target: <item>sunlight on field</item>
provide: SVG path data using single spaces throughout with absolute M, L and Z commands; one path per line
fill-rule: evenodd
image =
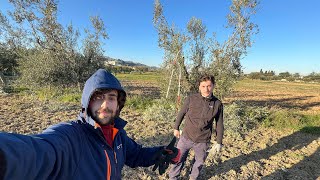
M 296 110 L 304 114 L 312 114 L 310 115 L 320 114 L 320 84 L 316 84 L 300 82 L 265 81 L 257 80 L 245 79 L 238 82 L 235 86 L 233 93 L 224 99 L 224 103 L 230 103 L 236 101 L 240 101 L 250 105 L 254 105 L 272 108 L 278 108 Z M 160 89 L 159 85 L 160 75 L 156 73 L 144 73 L 142 74 L 118 74 L 116 75 L 120 80 L 130 95 L 138 95 L 151 96 L 157 99 L 160 95 Z
M 265 81 L 245 79 L 236 84 L 234 93 L 225 99 L 226 103 L 238 100 L 253 105 L 263 106 L 288 109 L 295 109 L 300 112 L 308 114 L 320 114 L 320 84 L 314 84 L 299 82 L 291 82 L 269 81 Z
M 230 104 L 225 106 L 225 126 L 226 130 L 231 126 L 227 123 L 229 114 L 236 124 L 245 125 L 244 121 L 240 121 L 241 119 L 252 123 L 255 117 L 263 117 L 261 126 L 250 129 L 240 136 L 235 136 L 227 131 L 223 140 L 224 146 L 219 157 L 208 157 L 200 179 L 316 179 L 319 175 L 319 167 L 318 163 L 320 146 L 320 126 L 319 122 L 320 112 L 320 84 L 251 80 L 245 79 L 236 84 L 234 93 L 225 99 L 225 104 L 235 101 L 242 101 L 245 106 L 238 106 L 228 111 Z M 170 114 L 168 109 L 161 108 L 164 103 L 160 100 L 157 105 L 153 100 L 160 98 L 159 75 L 153 74 L 117 74 L 129 96 L 121 115 L 128 123 L 125 128 L 130 138 L 145 146 L 152 146 L 165 145 L 172 137 L 172 126 L 177 112 Z M 6 116 L 0 116 L 0 131 L 28 134 L 39 133 L 52 124 L 74 119 L 79 112 L 79 99 L 81 95 L 72 90 L 65 90 L 57 92 L 52 90 L 44 89 L 36 93 L 34 97 L 27 94 L 0 94 L 0 113 Z M 132 168 L 124 167 L 122 179 L 126 180 L 137 179 L 168 179 L 168 172 L 161 176 L 147 168 Z M 192 150 L 184 168 L 181 174 L 183 179 L 187 179 L 194 155 Z M 274 110 L 267 117 L 255 115 L 265 112 L 253 105 L 265 107 Z M 60 102 L 67 99 L 73 99 L 74 105 Z M 301 117 L 300 112 L 311 115 Z M 59 103 L 53 100 L 58 97 Z M 270 124 L 264 127 L 265 122 Z M 158 107 L 152 109 L 149 107 Z
M 158 73 L 152 72 L 147 72 L 149 73 L 138 74 L 140 73 L 130 74 L 116 74 L 116 76 L 121 82 L 124 88 L 128 94 L 130 96 L 134 96 L 136 95 L 145 97 L 149 98 L 160 98 L 160 92 L 159 81 L 161 77 Z
M 142 74 L 138 73 L 130 74 L 129 73 L 125 74 L 116 74 L 115 76 L 121 80 L 119 81 L 138 81 L 151 82 L 155 82 L 159 81 L 160 77 L 161 76 L 157 73 L 153 72 L 149 72 L 147 73 L 140 73 Z

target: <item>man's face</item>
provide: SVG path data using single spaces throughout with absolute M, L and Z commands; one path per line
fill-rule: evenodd
M 213 91 L 214 86 L 210 80 L 206 80 L 208 81 L 204 81 L 200 82 L 199 89 L 200 92 L 203 97 L 207 97 L 211 95 Z
M 89 110 L 93 119 L 100 125 L 106 125 L 113 124 L 116 113 L 119 107 L 118 106 L 118 100 L 117 102 L 118 92 L 115 90 L 101 90 L 103 91 L 98 91 L 94 93 L 91 97 L 89 105 Z

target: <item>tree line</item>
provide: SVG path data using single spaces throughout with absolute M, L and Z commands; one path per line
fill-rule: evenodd
M 303 76 L 298 73 L 291 73 L 287 71 L 285 72 L 281 72 L 277 75 L 275 71 L 270 70 L 268 71 L 263 71 L 262 69 L 258 72 L 252 72 L 248 74 L 245 75 L 245 77 L 252 79 L 266 80 L 267 81 L 272 80 L 276 80 L 295 81 L 314 82 L 320 82 L 320 73 L 313 72 L 305 76 Z

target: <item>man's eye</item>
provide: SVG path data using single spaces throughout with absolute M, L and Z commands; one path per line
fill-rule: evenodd
M 93 99 L 98 100 L 99 100 L 103 99 L 103 95 L 98 95 Z

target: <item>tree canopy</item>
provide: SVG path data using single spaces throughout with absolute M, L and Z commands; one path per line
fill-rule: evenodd
M 6 44 L 7 49 L 15 55 L 11 62 L 4 64 L 8 70 L 8 64 L 18 63 L 18 68 L 20 83 L 27 84 L 32 87 L 47 86 L 62 86 L 79 85 L 98 68 L 103 67 L 103 63 L 100 58 L 103 54 L 102 44 L 102 40 L 108 38 L 103 20 L 98 16 L 89 17 L 93 28 L 85 30 L 84 38 L 80 40 L 81 33 L 71 23 L 65 27 L 58 22 L 58 0 L 42 0 L 38 1 L 32 0 L 28 1 L 20 0 L 10 1 L 14 8 L 12 11 L 8 11 L 6 14 L 0 13 L 0 23 L 2 44 Z M 2 57 L 0 61 L 4 61 Z
M 230 29 L 231 33 L 225 41 L 219 42 L 215 31 L 212 37 L 207 36 L 208 30 L 201 20 L 193 16 L 186 25 L 187 33 L 185 33 L 174 26 L 169 26 L 164 13 L 164 8 L 159 0 L 155 0 L 154 5 L 154 10 L 153 23 L 158 33 L 158 43 L 160 48 L 164 49 L 164 60 L 162 66 L 166 79 L 164 86 L 172 86 L 171 96 L 179 95 L 180 91 L 183 94 L 198 90 L 197 79 L 204 74 L 213 74 L 216 79 L 216 95 L 222 98 L 232 91 L 233 84 L 235 83 L 242 73 L 242 67 L 240 61 L 247 53 L 248 48 L 252 46 L 253 40 L 253 36 L 258 33 L 258 26 L 252 22 L 251 17 L 256 14 L 256 8 L 258 4 L 258 0 L 233 0 L 230 6 L 230 11 L 227 17 L 227 24 L 226 28 Z M 169 84 L 172 81 L 179 82 Z M 191 55 L 187 56 L 189 51 Z

